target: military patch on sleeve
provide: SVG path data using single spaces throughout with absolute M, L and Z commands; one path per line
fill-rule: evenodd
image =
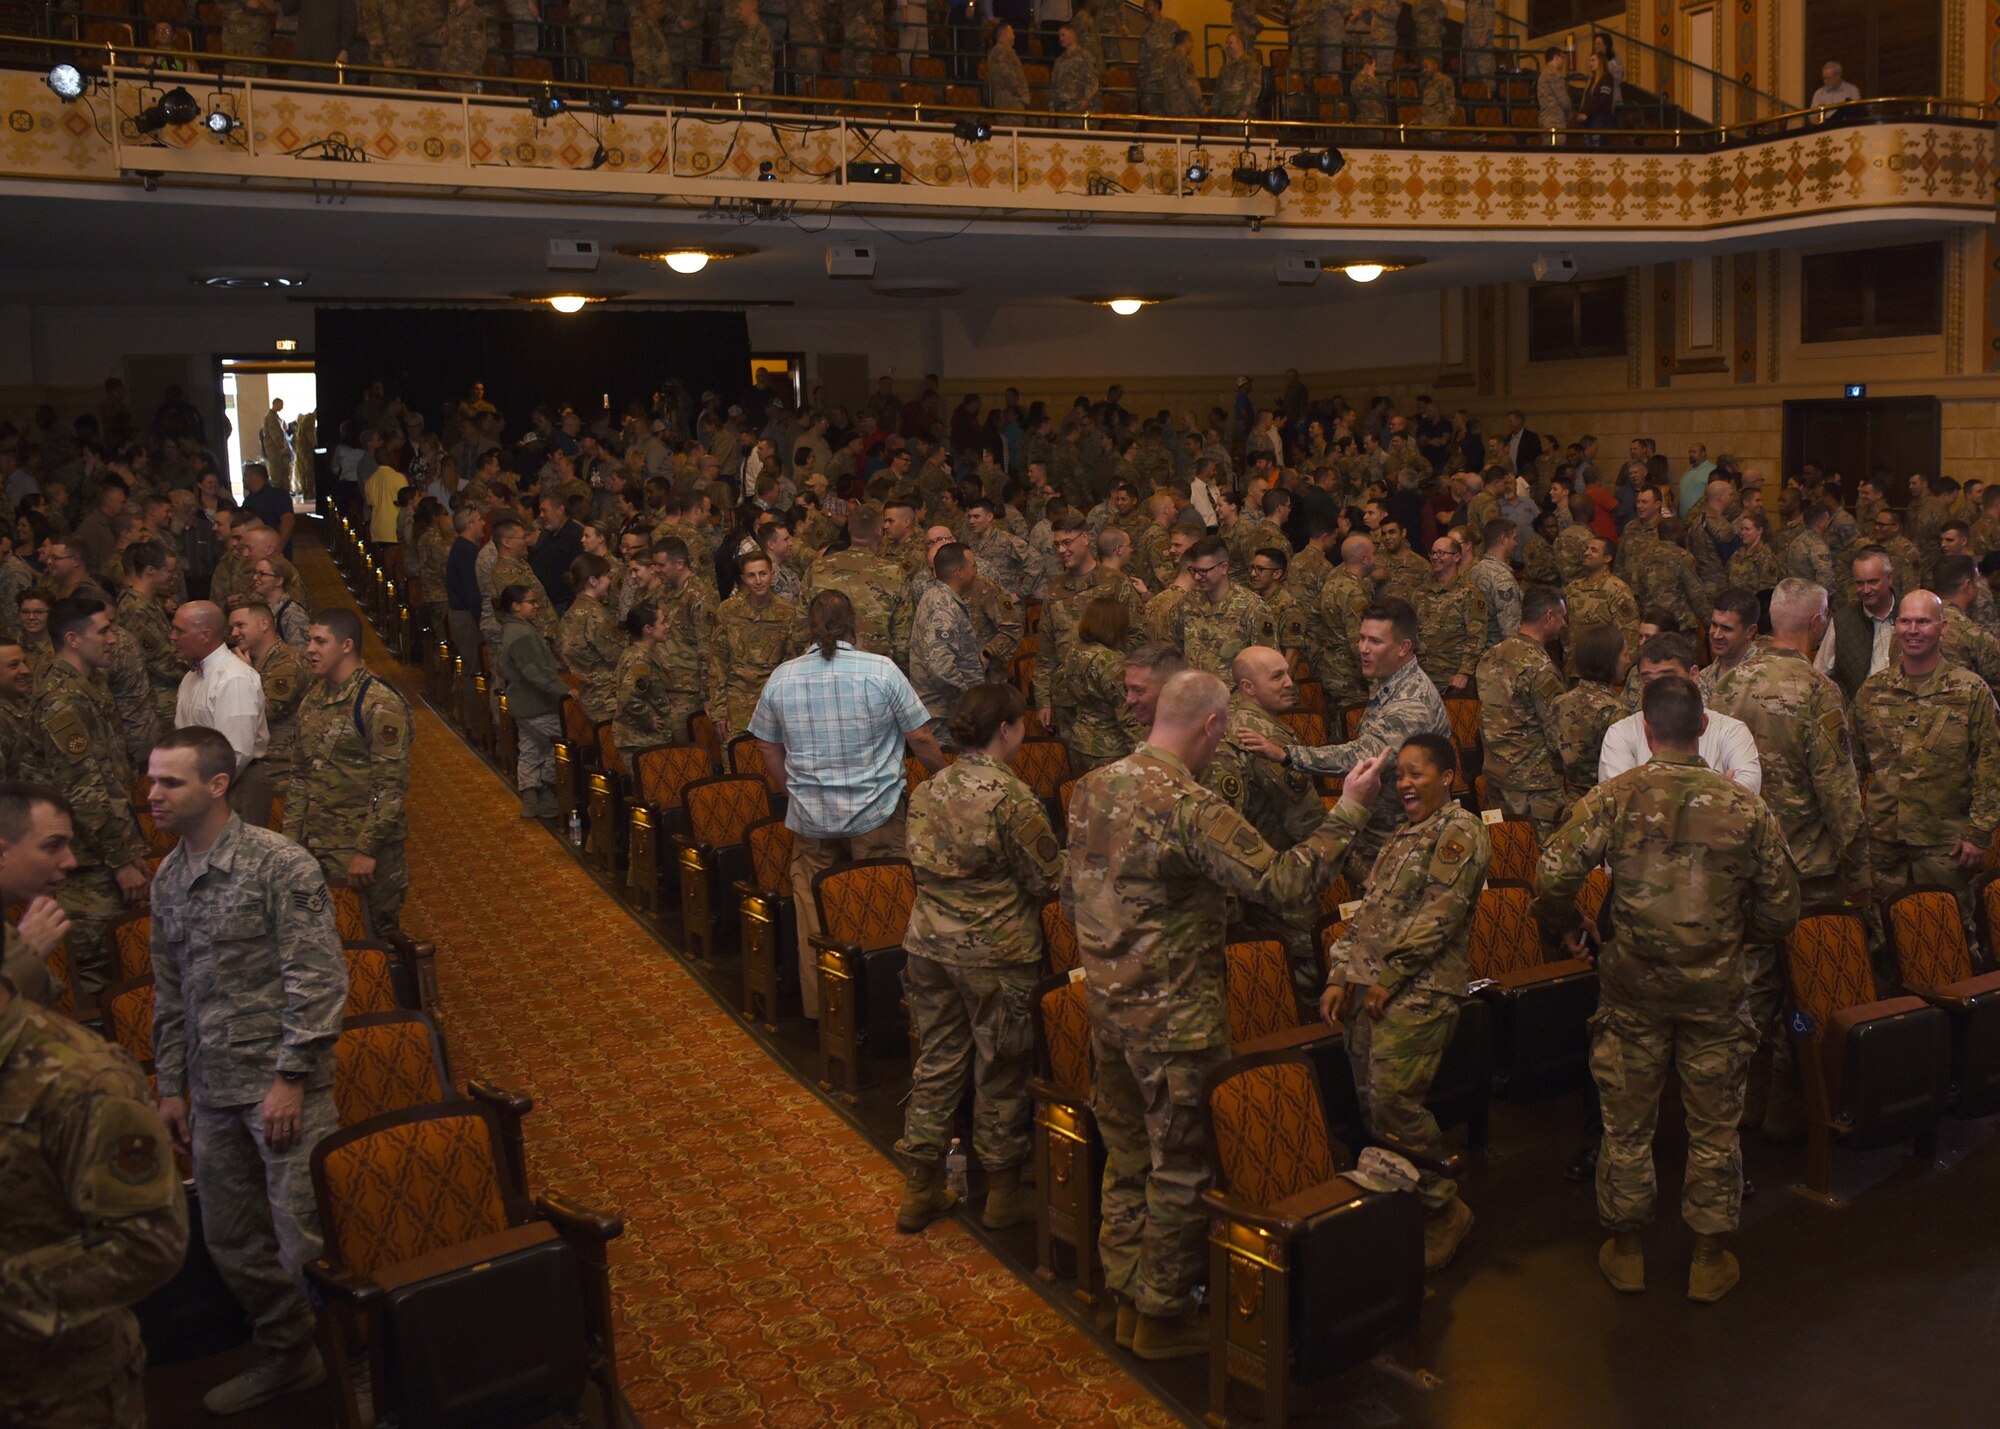
M 1037 855 L 1045 864 L 1054 862 L 1060 857 L 1061 847 L 1051 832 L 1043 835 L 1037 840 L 1036 851 Z
M 316 914 L 326 911 L 330 902 L 330 895 L 324 882 L 320 882 L 309 888 L 295 889 L 290 895 L 291 902 L 298 911 L 309 914 Z
M 160 1146 L 154 1138 L 141 1134 L 128 1134 L 118 1138 L 113 1148 L 110 1163 L 111 1172 L 121 1182 L 134 1187 L 148 1185 L 160 1172 Z
M 1455 878 L 1472 851 L 1472 842 L 1469 837 L 1456 829 L 1446 831 L 1434 854 L 1431 869 L 1432 875 L 1442 881 L 1448 882 Z
M 381 725 L 377 738 L 377 743 L 386 748 L 394 748 L 400 743 L 401 726 L 394 722 L 388 722 Z

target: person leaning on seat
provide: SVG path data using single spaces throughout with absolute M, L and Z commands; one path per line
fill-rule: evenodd
M 1028 1156 L 1032 1103 L 1027 1090 L 1033 1051 L 1032 995 L 1042 954 L 1039 904 L 1057 889 L 1062 850 L 1039 800 L 1008 766 L 1025 739 L 1025 699 L 1007 683 L 981 683 L 959 696 L 949 726 L 959 760 L 919 786 L 910 798 L 906 842 L 917 892 L 904 942 L 909 956 L 903 977 L 918 1043 L 903 1137 L 896 1146 L 907 1162 L 905 1194 L 897 1218 L 898 1229 L 910 1234 L 951 1208 L 957 1198 L 943 1182 L 943 1160 L 968 1078 L 975 1089 L 973 1149 L 988 1178 L 982 1225 L 998 1230 L 1033 1218 L 1032 1202 L 1019 1183 Z

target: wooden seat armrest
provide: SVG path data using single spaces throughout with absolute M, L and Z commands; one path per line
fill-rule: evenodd
M 1202 1191 L 1202 1199 L 1212 1211 L 1231 1221 L 1263 1231 L 1282 1240 L 1294 1239 L 1305 1231 L 1308 1224 L 1306 1220 L 1284 1216 L 1256 1206 L 1229 1192 L 1211 1187 Z
M 574 1238 L 601 1247 L 622 1235 L 623 1229 L 622 1217 L 584 1206 L 558 1191 L 549 1191 L 538 1197 L 535 1202 L 536 1211 L 551 1222 L 566 1239 Z
M 812 935 L 809 939 L 809 946 L 816 952 L 831 952 L 846 960 L 858 960 L 863 954 L 864 950 L 858 943 L 837 941 L 821 935 Z
M 304 1276 L 328 1298 L 356 1310 L 367 1310 L 382 1298 L 383 1290 L 375 1281 L 362 1279 L 337 1268 L 322 1256 L 308 1262 L 303 1267 Z
M 1060 1085 L 1040 1076 L 1030 1078 L 1029 1089 L 1032 1098 L 1061 1106 L 1070 1111 L 1080 1113 L 1092 1113 L 1092 1096 L 1087 1093 L 1080 1096 Z
M 520 1118 L 532 1112 L 535 1106 L 532 1096 L 503 1089 L 486 1082 L 474 1079 L 466 1081 L 465 1090 L 468 1097 L 482 1102 L 490 1106 L 505 1117 Z
M 1231 1044 L 1231 1056 L 1239 1057 L 1261 1052 L 1298 1050 L 1324 1042 L 1344 1040 L 1344 1030 L 1341 1026 L 1320 1021 Z
M 1587 975 L 1595 975 L 1595 965 L 1582 959 L 1570 958 L 1502 972 L 1487 980 L 1491 985 L 1506 991 Z

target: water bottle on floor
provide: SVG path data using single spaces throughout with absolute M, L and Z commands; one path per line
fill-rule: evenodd
M 953 1137 L 946 1158 L 946 1176 L 948 1189 L 962 1202 L 968 1198 L 967 1157 L 959 1138 Z
M 584 843 L 584 828 L 580 811 L 572 809 L 568 824 L 568 842 L 574 848 L 582 849 Z

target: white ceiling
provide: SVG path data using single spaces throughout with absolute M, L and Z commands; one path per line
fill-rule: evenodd
M 311 281 L 292 301 L 499 301 L 517 289 L 624 289 L 634 300 L 718 304 L 776 302 L 822 310 L 1058 305 L 1081 293 L 1174 293 L 1185 306 L 1233 310 L 1338 304 L 1345 298 L 1527 279 L 1537 248 L 1568 247 L 1585 275 L 1680 257 L 1768 246 L 1774 239 L 1743 236 L 1704 246 L 1622 241 L 1617 230 L 1543 241 L 1433 232 L 1409 241 L 1215 226 L 1093 226 L 1078 233 L 1006 217 L 875 221 L 818 212 L 779 222 L 712 221 L 686 206 L 354 197 L 344 204 L 314 203 L 309 195 L 162 186 L 159 191 L 75 185 L 0 185 L 0 229 L 17 237 L 0 278 L 0 305 L 283 303 L 283 295 L 213 293 L 189 282 L 189 271 L 237 268 L 303 268 Z M 1277 259 L 1302 254 L 1329 258 L 1423 257 L 1424 265 L 1363 288 L 1333 274 L 1308 290 L 1276 284 Z M 963 295 L 917 299 L 879 297 L 866 282 L 827 279 L 824 251 L 833 240 L 875 242 L 878 281 L 930 280 L 962 285 Z M 761 251 L 690 277 L 608 253 L 621 243 L 752 244 Z M 545 267 L 551 237 L 596 238 L 608 254 L 596 274 L 553 276 Z M 1867 226 L 1872 243 L 1939 225 L 1901 221 Z M 1808 239 L 1835 243 L 1856 236 L 1850 224 L 1816 231 Z

